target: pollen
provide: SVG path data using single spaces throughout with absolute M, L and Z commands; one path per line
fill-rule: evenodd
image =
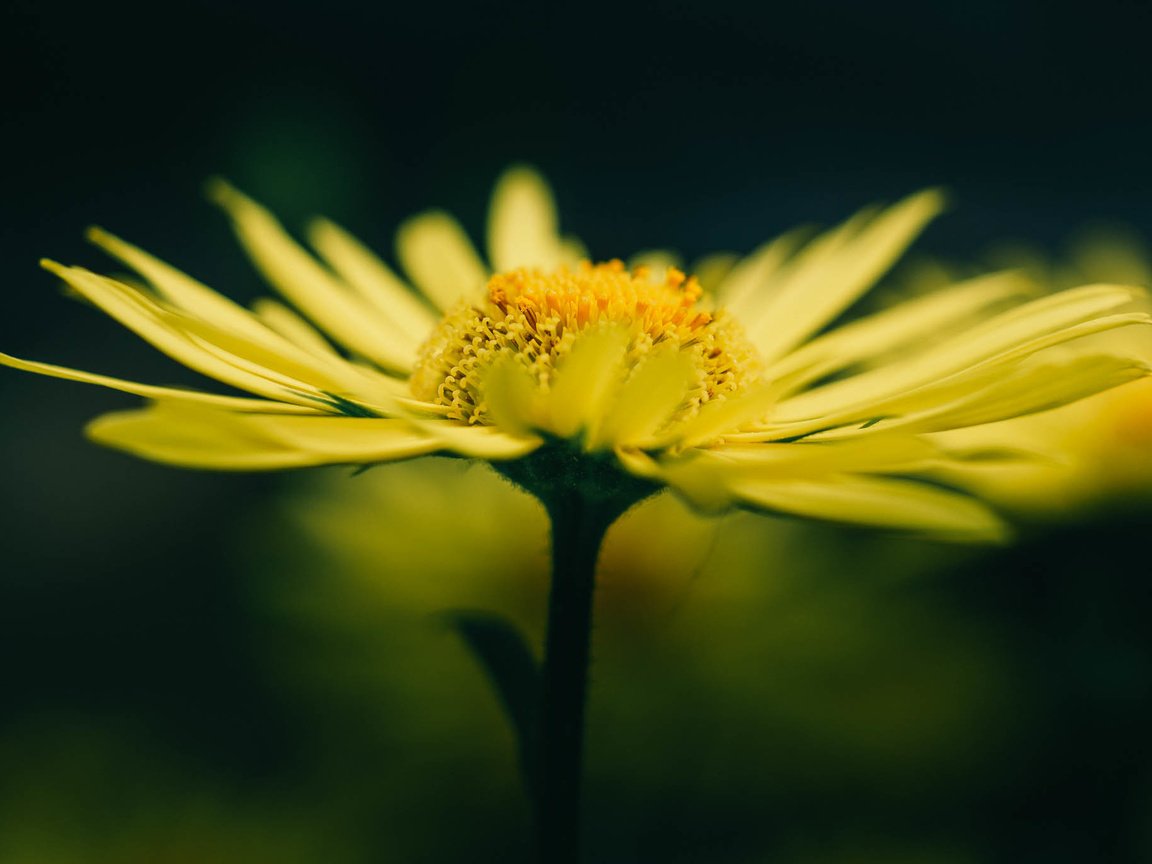
M 703 292 L 697 279 L 670 267 L 662 279 L 655 279 L 645 266 L 629 271 L 620 260 L 598 264 L 587 262 L 550 271 L 526 267 L 492 276 L 484 301 L 464 304 L 449 312 L 422 347 L 410 383 L 414 397 L 444 407 L 448 417 L 470 424 L 489 423 L 480 385 L 485 373 L 495 362 L 510 355 L 531 372 L 539 388 L 546 392 L 565 357 L 582 335 L 606 327 L 624 328 L 629 338 L 622 370 L 622 383 L 652 350 L 677 350 L 689 356 L 696 374 L 688 390 L 675 419 L 691 417 L 704 403 L 733 394 L 756 378 L 762 366 L 738 323 L 723 311 L 702 309 Z

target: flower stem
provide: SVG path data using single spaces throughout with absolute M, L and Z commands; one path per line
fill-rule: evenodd
M 552 572 L 544 662 L 541 682 L 535 799 L 536 839 L 540 864 L 576 864 L 579 860 L 581 787 L 585 713 L 596 560 L 605 533 L 620 511 L 584 497 L 579 490 L 571 489 L 548 496 L 546 503 L 552 525 Z

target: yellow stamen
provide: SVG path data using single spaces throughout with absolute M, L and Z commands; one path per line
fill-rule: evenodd
M 653 281 L 646 267 L 629 272 L 619 260 L 594 265 L 588 262 L 551 271 L 525 268 L 495 275 L 489 281 L 486 302 L 462 305 L 447 315 L 422 348 L 410 383 L 415 397 L 448 407 L 448 416 L 469 423 L 488 423 L 480 391 L 482 375 L 499 358 L 510 355 L 532 372 L 540 389 L 547 391 L 556 367 L 582 333 L 608 326 L 625 328 L 629 335 L 625 375 L 656 346 L 690 354 L 698 371 L 695 384 L 686 394 L 678 419 L 694 414 L 701 404 L 733 392 L 752 380 L 760 367 L 753 348 L 746 341 L 738 325 L 721 311 L 711 312 L 696 307 L 703 293 L 698 280 L 670 267 L 663 281 Z

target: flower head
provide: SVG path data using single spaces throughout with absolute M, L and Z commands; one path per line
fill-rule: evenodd
M 44 264 L 82 296 L 178 361 L 247 395 L 232 395 L 150 386 L 0 355 L 12 367 L 117 388 L 153 400 L 148 408 L 99 417 L 88 429 L 94 440 L 151 459 L 198 468 L 265 469 L 336 463 L 369 464 L 441 452 L 492 461 L 528 486 L 540 482 L 668 486 L 701 510 L 738 506 L 964 538 L 996 537 L 1001 522 L 977 501 L 932 481 L 975 454 L 945 447 L 935 434 L 1046 410 L 1144 375 L 1147 368 L 1132 354 L 1112 349 L 1055 357 L 1049 349 L 1080 337 L 1150 320 L 1142 313 L 1116 311 L 1132 300 L 1135 288 L 1096 284 L 1021 304 L 1028 283 L 1009 273 L 977 278 L 828 331 L 828 326 L 876 281 L 942 207 L 938 192 L 922 192 L 886 209 L 868 210 L 804 244 L 795 233 L 771 242 L 739 262 L 708 291 L 680 270 L 588 262 L 577 243 L 558 234 L 551 194 L 535 172 L 514 168 L 497 185 L 490 212 L 487 267 L 455 220 L 435 211 L 402 225 L 396 247 L 407 281 L 332 222 L 316 221 L 308 231 L 313 253 L 298 245 L 267 210 L 223 183 L 212 189 L 255 264 L 284 298 L 242 307 L 139 249 L 98 230 L 90 238 L 144 279 L 143 286 L 48 262 Z

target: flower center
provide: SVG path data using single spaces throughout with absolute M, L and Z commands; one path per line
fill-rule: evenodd
M 448 313 L 423 346 L 409 384 L 415 397 L 446 407 L 448 417 L 472 424 L 488 422 L 480 387 L 485 373 L 497 360 L 510 354 L 531 371 L 539 387 L 547 391 L 554 374 L 581 335 L 606 326 L 623 327 L 629 335 L 624 367 L 625 379 L 657 345 L 687 353 L 697 373 L 674 420 L 691 416 L 705 403 L 732 393 L 753 380 L 760 370 L 759 359 L 737 323 L 720 310 L 708 311 L 697 306 L 703 294 L 697 279 L 670 267 L 664 281 L 653 281 L 647 268 L 641 267 L 630 273 L 619 260 L 595 265 L 588 262 L 547 272 L 527 267 L 491 277 L 484 302 L 463 305 Z

